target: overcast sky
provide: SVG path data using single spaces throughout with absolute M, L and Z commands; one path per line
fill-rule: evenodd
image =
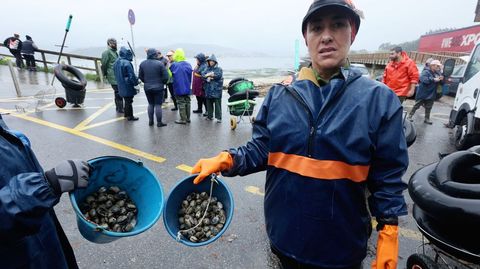
M 136 20 L 133 30 L 136 46 L 163 46 L 175 43 L 187 43 L 213 44 L 274 54 L 286 54 L 293 50 L 295 39 L 300 39 L 302 51 L 305 51 L 301 29 L 301 22 L 311 2 L 303 0 L 177 0 L 173 1 L 119 0 L 115 1 L 105 0 L 50 0 L 32 1 L 2 1 L 2 14 L 0 18 L 0 34 L 5 38 L 16 32 L 20 33 L 23 40 L 25 34 L 30 34 L 39 47 L 52 48 L 54 44 L 61 44 L 68 15 L 73 14 L 73 20 L 67 40 L 68 51 L 77 48 L 105 45 L 107 38 L 111 36 L 118 39 L 131 37 L 127 14 L 130 8 L 135 12 Z M 375 51 L 381 43 L 387 42 L 396 43 L 413 40 L 429 30 L 450 27 L 462 27 L 474 25 L 473 19 L 477 0 L 354 0 L 355 5 L 364 12 L 365 18 L 362 22 L 358 36 L 352 48 L 353 50 L 365 49 Z

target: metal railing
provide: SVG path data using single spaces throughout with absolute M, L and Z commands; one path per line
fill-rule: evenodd
M 424 64 L 428 58 L 432 58 L 438 60 L 443 63 L 445 60 L 453 58 L 456 59 L 456 64 L 464 64 L 465 61 L 458 57 L 468 55 L 464 53 L 453 53 L 447 52 L 434 54 L 430 53 L 424 53 L 412 51 L 413 52 L 407 52 L 408 56 L 418 64 Z M 359 63 L 375 65 L 382 65 L 386 66 L 389 61 L 389 52 L 380 52 L 376 53 L 349 54 L 348 58 L 352 63 Z
M 100 62 L 101 58 L 67 53 L 62 53 L 62 58 L 66 58 L 67 64 L 75 67 L 79 69 L 95 72 L 99 78 L 102 83 L 103 81 L 103 77 L 101 69 L 101 65 Z M 46 56 L 49 55 L 56 56 L 53 58 L 58 58 L 59 52 L 47 50 L 39 49 L 34 52 L 41 55 L 41 58 L 35 57 L 35 61 L 42 64 L 45 70 L 48 70 L 49 65 L 53 67 L 58 63 L 54 62 L 56 61 L 48 60 Z M 76 64 L 72 64 L 72 59 L 76 59 L 85 61 L 89 61 L 93 62 L 93 68 L 88 66 L 83 66 Z M 0 53 L 0 56 L 7 57 L 14 57 L 10 54 L 4 54 Z M 0 43 L 0 47 L 5 47 L 4 44 Z

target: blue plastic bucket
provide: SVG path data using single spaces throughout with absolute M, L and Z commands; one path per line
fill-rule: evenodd
M 186 196 L 193 192 L 205 192 L 210 193 L 211 182 L 210 177 L 207 178 L 197 185 L 193 184 L 193 179 L 198 175 L 193 175 L 183 179 L 174 186 L 167 199 L 165 205 L 163 218 L 165 227 L 167 231 L 174 240 L 177 240 L 177 234 L 179 231 L 178 213 L 181 207 L 182 203 Z M 221 231 L 215 236 L 204 242 L 194 243 L 182 237 L 178 241 L 188 246 L 195 247 L 207 245 L 218 239 L 227 229 L 232 219 L 234 208 L 233 196 L 229 188 L 221 179 L 217 178 L 218 184 L 214 183 L 212 196 L 216 196 L 223 205 L 226 215 L 226 221 Z
M 133 236 L 141 233 L 147 230 L 157 222 L 162 212 L 164 199 L 161 185 L 154 174 L 141 162 L 122 157 L 114 156 L 106 156 L 93 159 L 87 162 L 93 167 L 93 172 L 89 179 L 89 184 L 87 188 L 83 189 L 78 189 L 70 193 L 70 200 L 77 216 L 77 222 L 78 228 L 83 237 L 88 240 L 95 243 L 108 243 L 123 237 Z M 80 210 L 78 204 L 82 203 L 88 195 L 97 191 L 102 186 L 108 187 L 113 186 L 117 186 L 126 192 L 136 205 L 138 210 L 137 217 L 137 224 L 131 232 L 115 232 L 106 230 L 95 224 L 86 220 Z

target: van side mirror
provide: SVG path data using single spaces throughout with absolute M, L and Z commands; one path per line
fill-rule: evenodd
M 443 74 L 444 77 L 450 77 L 453 72 L 455 65 L 455 59 L 449 58 L 451 59 L 447 59 L 444 63 Z

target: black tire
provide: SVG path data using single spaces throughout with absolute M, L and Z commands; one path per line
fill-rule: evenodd
M 235 83 L 239 81 L 247 80 L 243 77 L 238 77 L 233 79 L 229 82 L 228 87 L 229 88 Z
M 480 165 L 480 154 L 470 151 L 459 151 L 448 155 L 441 160 L 439 162 L 435 170 L 435 177 L 432 177 L 432 182 L 435 186 L 437 188 L 444 193 L 453 197 L 465 199 L 475 199 L 480 200 L 480 185 L 478 179 L 480 176 L 480 170 L 477 169 L 477 165 Z
M 67 87 L 73 90 L 83 90 L 86 88 L 87 82 L 83 73 L 76 68 L 70 65 L 60 64 L 56 66 L 55 65 L 54 71 L 55 77 L 65 86 L 63 87 Z M 67 77 L 65 73 L 66 72 L 70 73 L 78 80 L 73 80 Z
M 434 163 L 417 170 L 410 179 L 408 186 L 408 191 L 412 199 L 416 205 L 438 221 L 452 223 L 461 223 L 470 227 L 480 225 L 480 200 L 476 199 L 467 199 L 459 197 L 451 196 L 443 192 L 431 183 L 436 181 L 436 174 L 435 170 L 438 163 Z
M 439 268 L 433 260 L 427 256 L 423 254 L 414 254 L 410 256 L 409 256 L 407 260 L 407 269 L 435 269 Z
M 228 102 L 232 102 L 242 100 L 246 100 L 247 98 L 247 92 L 248 94 L 248 99 L 253 100 L 257 97 L 259 96 L 259 91 L 253 90 L 246 90 L 248 91 L 236 93 L 229 97 Z

